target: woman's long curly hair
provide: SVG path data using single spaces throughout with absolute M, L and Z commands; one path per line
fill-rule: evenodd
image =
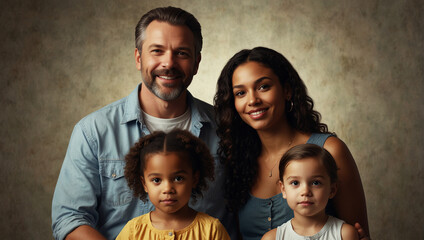
M 133 191 L 135 197 L 139 197 L 145 203 L 148 195 L 145 191 L 141 179 L 144 175 L 144 171 L 146 166 L 146 162 L 152 154 L 169 153 L 171 152 L 182 153 L 189 158 L 186 160 L 191 162 L 193 173 L 199 172 L 199 179 L 195 188 L 193 188 L 191 196 L 194 202 L 198 196 L 202 197 L 202 191 L 208 188 L 206 180 L 214 181 L 214 161 L 206 144 L 200 139 L 194 136 L 190 132 L 183 130 L 177 129 L 167 133 L 157 131 L 140 139 L 130 150 L 128 154 L 125 157 L 126 164 L 124 170 L 124 174 L 127 181 L 128 185 Z
M 292 96 L 290 100 L 281 99 L 281 104 L 286 104 L 286 117 L 291 128 L 304 133 L 323 132 L 328 132 L 327 124 L 320 123 L 321 114 L 313 109 L 313 100 L 308 96 L 306 87 L 296 71 L 287 59 L 281 54 L 271 49 L 263 47 L 257 47 L 250 50 L 245 49 L 234 55 L 228 62 L 223 69 L 217 83 L 217 91 L 214 97 L 214 104 L 218 125 L 217 133 L 220 138 L 218 153 L 226 168 L 226 175 L 225 194 L 230 210 L 236 211 L 244 205 L 249 197 L 250 190 L 254 185 L 258 175 L 258 164 L 257 160 L 261 152 L 261 142 L 256 131 L 242 120 L 235 108 L 232 84 L 233 73 L 237 67 L 247 62 L 257 62 L 271 69 L 278 76 L 281 86 L 290 90 Z M 293 103 L 293 108 L 289 111 L 291 107 L 291 100 Z

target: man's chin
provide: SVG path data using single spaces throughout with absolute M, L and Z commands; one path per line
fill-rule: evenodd
M 172 101 L 178 99 L 184 91 L 183 89 L 176 89 L 172 91 L 168 92 L 164 92 L 160 90 L 156 89 L 152 88 L 154 95 L 161 99 L 165 101 Z

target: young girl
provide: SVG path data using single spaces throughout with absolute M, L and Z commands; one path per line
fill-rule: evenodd
M 268 232 L 263 236 L 262 240 L 303 239 L 354 240 L 358 239 L 358 234 L 355 228 L 341 220 L 326 214 L 325 210 L 328 200 L 335 196 L 337 189 L 337 166 L 335 160 L 328 151 L 314 144 L 303 144 L 294 147 L 284 154 L 279 164 L 280 179 L 279 183 L 283 196 L 287 201 L 289 206 L 294 212 L 294 218 L 275 229 Z
M 205 179 L 214 180 L 214 163 L 207 147 L 201 140 L 184 130 L 173 130 L 167 134 L 163 132 L 156 132 L 140 139 L 130 150 L 126 157 L 125 175 L 129 186 L 142 201 L 150 200 L 156 209 L 149 213 L 133 219 L 129 221 L 120 233 L 116 239 L 217 239 L 230 239 L 225 229 L 219 220 L 204 213 L 197 212 L 188 206 L 191 197 L 195 202 L 197 196 L 202 196 L 202 191 L 207 187 Z

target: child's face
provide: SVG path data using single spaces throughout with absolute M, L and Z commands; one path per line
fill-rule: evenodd
M 198 181 L 198 173 L 194 174 L 190 162 L 186 154 L 175 152 L 171 152 L 169 153 L 158 153 L 147 156 L 144 175 L 141 179 L 145 190 L 148 194 L 150 200 L 154 206 L 155 204 L 156 210 L 168 214 L 176 213 L 184 207 L 188 207 L 188 202 L 190 199 L 192 190 L 196 185 Z
M 329 198 L 335 197 L 336 189 L 336 183 L 331 183 L 330 178 L 324 166 L 321 161 L 315 158 L 306 158 L 308 159 L 294 160 L 289 162 L 284 172 L 283 179 L 283 183 L 279 182 L 283 196 L 287 201 L 290 208 L 294 210 L 295 216 L 298 215 L 311 217 L 321 214 L 325 214 L 325 208 Z

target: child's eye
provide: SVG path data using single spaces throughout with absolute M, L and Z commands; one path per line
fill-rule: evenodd
M 319 181 L 313 181 L 312 184 L 314 186 L 320 185 L 322 183 Z
M 293 181 L 289 183 L 291 184 L 290 185 L 296 186 L 300 184 L 299 183 L 298 181 Z
M 175 181 L 178 182 L 180 182 L 184 180 L 184 177 L 180 176 L 176 176 L 178 177 L 175 177 Z
M 158 178 L 153 178 L 151 181 L 154 183 L 160 183 L 161 180 Z

